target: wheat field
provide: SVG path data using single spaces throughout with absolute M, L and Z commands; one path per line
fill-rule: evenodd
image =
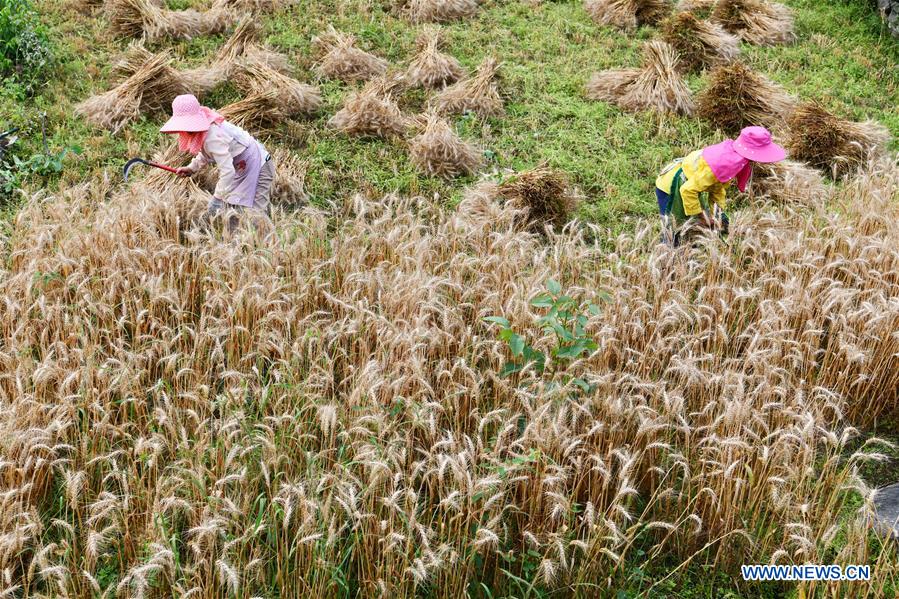
M 0 331 L 0 520 L 0 597 L 117 597 L 462 596 L 490 588 L 495 596 L 610 595 L 623 583 L 629 559 L 685 565 L 697 560 L 734 573 L 741 563 L 872 563 L 869 585 L 805 585 L 806 596 L 881 596 L 897 577 L 895 549 L 870 543 L 871 491 L 856 468 L 878 452 L 846 452 L 857 430 L 896 410 L 899 393 L 899 167 L 879 164 L 834 193 L 831 208 L 778 206 L 759 200 L 735 215 L 731 241 L 678 252 L 656 244 L 657 232 L 650 225 L 612 240 L 596 225 L 574 223 L 545 236 L 524 230 L 515 208 L 495 202 L 482 187 L 472 187 L 455 210 L 430 198 L 352 197 L 340 206 L 277 214 L 274 236 L 211 237 L 193 226 L 206 194 L 191 183 L 154 188 L 152 177 L 125 188 L 100 179 L 51 195 L 37 194 L 24 205 L 2 247 Z M 484 317 L 502 315 L 538 348 L 549 349 L 553 337 L 534 323 L 540 312 L 530 304 L 549 278 L 558 281 L 570 296 L 602 306 L 585 324 L 598 349 L 546 375 L 529 368 L 511 378 L 498 376 L 510 352 Z M 589 393 L 562 383 L 575 375 L 589 382 Z

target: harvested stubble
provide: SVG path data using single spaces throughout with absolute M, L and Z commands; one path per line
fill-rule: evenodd
M 675 49 L 679 56 L 679 66 L 689 72 L 732 61 L 737 58 L 740 52 L 739 38 L 727 32 L 719 24 L 700 19 L 692 12 L 680 12 L 663 22 L 662 38 Z
M 76 106 L 76 112 L 95 125 L 117 132 L 128 123 L 139 117 L 141 113 L 151 113 L 166 110 L 175 96 L 190 91 L 180 73 L 171 66 L 172 60 L 169 51 L 165 51 L 151 56 L 130 76 L 112 90 L 89 98 Z
M 233 26 L 237 18 L 236 13 L 228 7 L 216 5 L 202 13 L 193 9 L 178 11 L 165 9 L 151 0 L 109 0 L 106 5 L 112 30 L 120 35 L 131 37 L 140 37 L 146 40 L 155 41 L 168 38 L 181 39 L 189 39 L 202 35 L 221 33 Z
M 788 152 L 792 158 L 802 161 L 836 178 L 853 173 L 873 159 L 883 154 L 890 140 L 890 134 L 886 128 L 874 121 L 856 122 L 842 119 L 829 112 L 817 103 L 804 103 L 797 108 L 789 119 L 789 141 L 787 147 Z
M 672 0 L 585 0 L 585 8 L 595 23 L 602 25 L 609 25 L 628 30 L 632 30 L 643 25 L 653 25 L 658 23 L 671 13 L 672 7 Z
M 410 85 L 431 88 L 440 88 L 455 82 L 465 75 L 465 71 L 457 59 L 442 52 L 442 42 L 440 29 L 430 27 L 423 30 L 416 42 L 418 53 L 412 61 L 407 71 L 406 78 Z
M 788 44 L 795 41 L 794 24 L 794 17 L 791 9 L 781 4 L 764 0 L 720 0 L 715 6 L 711 16 L 712 20 L 722 25 L 725 29 L 751 44 L 766 45 Z
M 402 137 L 407 125 L 407 120 L 397 105 L 392 94 L 403 79 L 380 77 L 367 83 L 363 89 L 348 96 L 343 106 L 328 122 L 330 126 L 350 135 L 385 138 Z
M 613 102 L 625 110 L 634 111 L 652 110 L 663 113 L 691 114 L 694 109 L 692 94 L 678 70 L 678 59 L 676 51 L 667 43 L 655 39 L 644 45 L 643 66 L 639 69 L 617 69 L 597 73 L 592 76 L 586 87 L 587 98 Z
M 854 470 L 866 457 L 851 450 L 855 429 L 895 410 L 899 401 L 899 278 L 899 226 L 895 202 L 899 171 L 856 178 L 835 198 L 842 210 L 746 210 L 733 215 L 731 245 L 676 252 L 655 245 L 656 228 L 607 240 L 577 223 L 544 239 L 509 227 L 508 206 L 495 218 L 469 219 L 430 199 L 355 198 L 333 214 L 309 209 L 277 219 L 277 238 L 230 243 L 194 235 L 184 225 L 204 204 L 198 195 L 143 193 L 131 186 L 104 203 L 84 187 L 24 204 L 0 258 L 4 304 L 0 317 L 0 450 L 6 487 L 0 525 L 6 532 L 0 565 L 34 596 L 91 596 L 92 580 L 122 596 L 201 596 L 211 587 L 242 596 L 333 596 L 336 586 L 322 571 L 358 572 L 359 595 L 413 597 L 426 586 L 456 598 L 482 583 L 498 595 L 520 595 L 519 579 L 532 575 L 528 565 L 503 556 L 530 553 L 549 576 L 542 588 L 563 595 L 580 586 L 613 594 L 628 582 L 627 555 L 637 545 L 648 570 L 686 560 L 737 576 L 741 563 L 870 563 L 874 597 L 895 574 L 895 545 L 869 543 L 870 491 Z M 571 296 L 603 306 L 584 326 L 600 348 L 574 363 L 556 362 L 543 376 L 531 369 L 512 379 L 497 376 L 511 354 L 484 316 L 504 315 L 529 344 L 549 354 L 556 336 L 534 321 L 546 312 L 530 304 L 551 277 Z M 858 583 L 833 582 L 833 596 L 854 596 Z M 575 376 L 592 385 L 589 394 L 563 384 Z
M 468 17 L 474 15 L 478 9 L 478 0 L 411 0 L 403 10 L 414 23 L 435 22 L 448 22 Z
M 472 112 L 484 117 L 492 117 L 504 115 L 503 101 L 499 93 L 496 82 L 497 75 L 501 65 L 495 57 L 487 57 L 482 62 L 473 76 L 467 79 L 462 80 L 444 89 L 431 99 L 430 106 L 442 114 L 459 114 L 467 112 Z
M 757 73 L 740 61 L 717 67 L 710 73 L 708 86 L 697 96 L 698 115 L 712 125 L 731 135 L 736 135 L 743 127 L 759 125 L 778 130 L 783 129 L 787 119 L 796 106 L 796 99 L 788 94 L 783 88 Z
M 475 146 L 465 141 L 456 133 L 451 124 L 434 112 L 430 112 L 424 118 L 422 132 L 410 140 L 409 144 L 411 160 L 415 167 L 428 174 L 447 178 L 472 174 L 481 168 L 484 162 L 483 152 Z
M 560 228 L 569 222 L 578 204 L 578 197 L 573 193 L 566 176 L 562 173 L 544 166 L 540 166 L 534 169 L 519 173 L 498 186 L 498 195 L 509 202 L 516 208 L 521 210 L 521 217 L 527 228 L 535 232 L 542 232 L 549 226 Z
M 771 164 L 757 163 L 753 165 L 753 173 L 748 193 L 751 199 L 783 204 L 800 206 L 823 205 L 829 198 L 834 190 L 824 182 L 821 172 L 802 163 L 791 160 L 786 160 Z
M 267 64 L 253 56 L 238 60 L 233 70 L 232 78 L 235 85 L 240 91 L 246 94 L 253 94 L 265 92 L 272 92 L 276 97 L 280 111 L 287 116 L 310 115 L 316 112 L 321 107 L 322 101 L 320 92 L 317 87 L 300 82 L 272 68 Z
M 313 46 L 320 56 L 319 62 L 315 65 L 315 69 L 322 77 L 339 79 L 346 81 L 364 81 L 386 73 L 388 66 L 387 61 L 356 47 L 356 37 L 340 32 L 331 27 L 327 32 L 313 39 Z

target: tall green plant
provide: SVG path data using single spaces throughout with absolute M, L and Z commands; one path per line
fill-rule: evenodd
M 48 75 L 54 61 L 53 51 L 45 27 L 41 24 L 37 14 L 30 0 L 0 0 L 0 75 L 4 80 L 6 88 L 21 96 L 28 96 L 33 94 Z
M 548 354 L 536 349 L 520 334 L 513 329 L 507 318 L 500 316 L 486 317 L 486 321 L 500 326 L 499 338 L 508 344 L 512 357 L 504 366 L 500 373 L 505 378 L 532 366 L 538 374 L 555 383 L 573 383 L 585 391 L 589 390 L 589 384 L 581 378 L 564 375 L 557 377 L 557 373 L 564 373 L 568 366 L 585 354 L 597 349 L 598 344 L 585 332 L 589 314 L 598 315 L 601 309 L 593 302 L 581 302 L 563 293 L 562 287 L 557 281 L 550 279 L 545 283 L 546 291 L 530 301 L 532 306 L 546 310 L 545 314 L 536 320 L 536 324 L 546 333 L 553 335 L 555 342 Z

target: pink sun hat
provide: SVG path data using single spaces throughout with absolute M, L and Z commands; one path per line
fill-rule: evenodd
M 772 163 L 782 161 L 786 156 L 785 149 L 772 141 L 771 133 L 766 128 L 759 126 L 751 126 L 742 129 L 740 135 L 733 143 L 733 150 L 748 160 L 761 163 Z
M 194 95 L 187 94 L 177 96 L 172 103 L 172 116 L 159 131 L 166 133 L 178 133 L 182 132 L 193 133 L 208 131 L 212 123 L 219 124 L 224 121 L 224 117 L 212 109 L 202 106 Z

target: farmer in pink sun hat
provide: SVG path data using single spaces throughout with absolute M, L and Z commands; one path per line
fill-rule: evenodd
M 245 214 L 257 222 L 262 221 L 270 228 L 270 196 L 275 170 L 271 157 L 262 144 L 241 128 L 226 121 L 224 117 L 216 111 L 201 105 L 194 95 L 179 95 L 172 102 L 172 116 L 159 131 L 177 136 L 180 150 L 195 155 L 189 166 L 177 169 L 178 175 L 191 176 L 211 162 L 215 163 L 219 172 L 218 181 L 207 211 L 207 217 L 210 221 L 228 212 L 228 230 L 232 233 L 237 226 L 240 214 Z
M 781 161 L 787 156 L 785 150 L 773 142 L 769 131 L 763 127 L 751 126 L 743 129 L 736 140 L 728 140 L 693 152 L 665 167 L 656 180 L 656 193 L 666 241 L 676 246 L 680 243 L 681 232 L 687 224 L 698 224 L 727 233 L 729 221 L 724 211 L 726 207 L 726 187 L 735 180 L 739 191 L 744 192 L 752 175 L 752 162 L 769 163 Z

